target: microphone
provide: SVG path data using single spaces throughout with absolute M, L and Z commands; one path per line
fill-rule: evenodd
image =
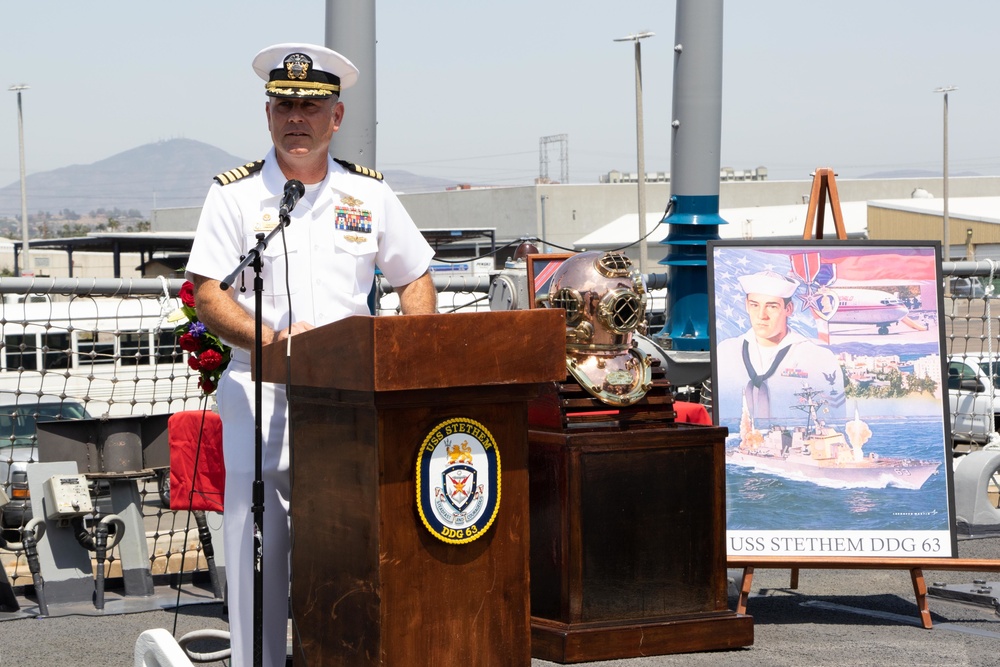
M 304 185 L 298 179 L 291 179 L 285 184 L 283 196 L 281 200 L 279 212 L 279 219 L 286 219 L 304 193 L 305 191 Z

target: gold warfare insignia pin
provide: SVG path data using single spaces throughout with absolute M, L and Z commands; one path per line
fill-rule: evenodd
M 306 80 L 309 68 L 312 63 L 311 59 L 306 55 L 299 53 L 295 53 L 289 55 L 284 62 L 287 74 L 288 80 Z
M 348 195 L 341 197 L 341 203 L 349 207 L 360 207 L 364 202 L 352 196 Z
M 345 234 L 343 237 L 346 241 L 359 244 L 365 242 L 366 237 L 353 234 Z

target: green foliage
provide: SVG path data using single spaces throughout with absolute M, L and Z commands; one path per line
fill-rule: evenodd
M 859 381 L 855 381 L 845 375 L 846 386 L 845 391 L 847 398 L 900 398 L 912 394 L 928 393 L 932 394 L 938 389 L 938 382 L 926 375 L 921 378 L 911 374 L 904 375 L 897 367 L 886 370 L 873 372 L 870 377 Z

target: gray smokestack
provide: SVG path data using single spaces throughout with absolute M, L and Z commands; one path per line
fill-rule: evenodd
M 331 143 L 331 153 L 335 156 L 376 170 L 376 65 L 375 0 L 327 0 L 325 42 L 326 46 L 344 55 L 358 67 L 360 74 L 358 83 L 342 93 L 346 109 L 345 117 L 340 130 L 335 134 Z
M 665 349 L 703 351 L 709 348 L 706 244 L 708 240 L 718 239 L 718 225 L 727 223 L 719 217 L 719 190 L 721 125 L 723 0 L 677 0 L 675 31 L 671 169 L 671 210 L 663 222 L 670 225 L 670 231 L 662 243 L 671 247 L 661 264 L 668 265 L 669 287 L 667 302 L 667 323 L 657 340 Z

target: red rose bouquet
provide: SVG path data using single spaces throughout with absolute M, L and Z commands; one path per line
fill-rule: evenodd
M 205 325 L 197 317 L 192 283 L 186 280 L 178 293 L 183 306 L 169 317 L 169 321 L 187 320 L 177 326 L 174 331 L 180 348 L 190 353 L 188 364 L 191 369 L 199 372 L 200 377 L 198 385 L 206 396 L 213 393 L 218 385 L 218 380 L 230 361 L 231 348 L 223 343 L 217 336 L 208 331 Z

